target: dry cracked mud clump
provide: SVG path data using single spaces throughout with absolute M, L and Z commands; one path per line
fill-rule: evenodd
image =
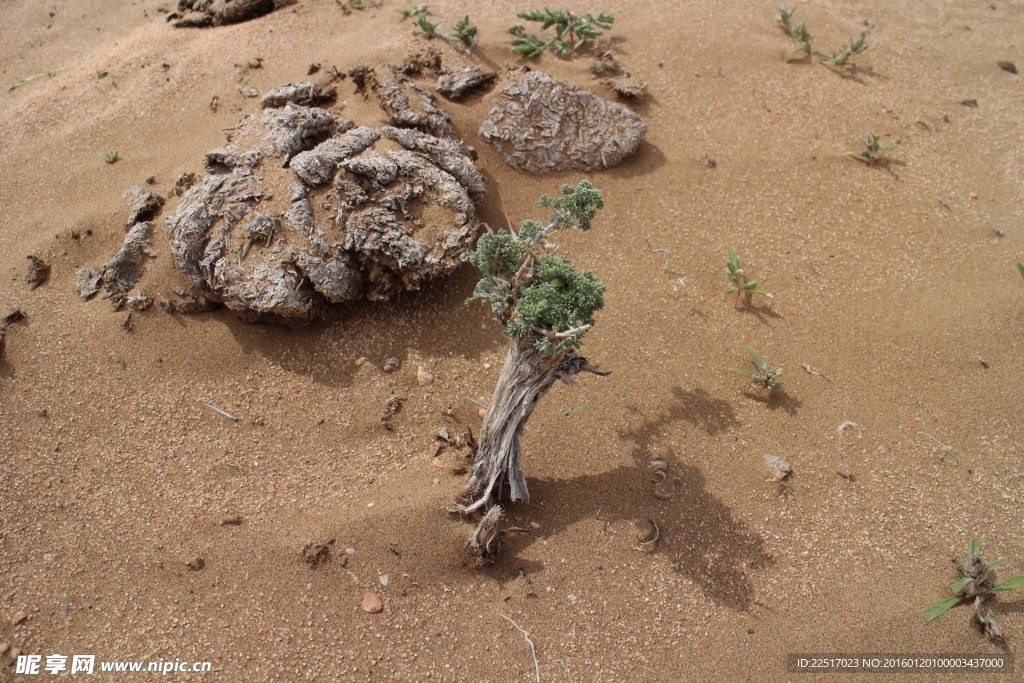
M 461 100 L 473 91 L 490 87 L 497 77 L 496 72 L 486 72 L 474 65 L 457 68 L 447 66 L 443 67 L 441 74 L 438 79 L 436 90 L 450 100 Z
M 416 128 L 432 135 L 449 138 L 453 133 L 450 119 L 447 113 L 437 106 L 431 94 L 396 68 L 386 68 L 386 73 L 378 77 L 374 71 L 370 73 L 369 83 L 378 96 L 380 106 L 388 116 L 392 125 L 405 128 Z
M 293 4 L 296 0 L 178 0 L 178 12 L 167 17 L 173 22 L 173 27 L 198 27 L 217 26 L 247 21 L 269 13 L 282 7 Z
M 411 129 L 354 127 L 350 121 L 318 108 L 291 105 L 249 116 L 240 123 L 230 145 L 207 154 L 207 175 L 185 192 L 166 225 L 174 260 L 206 296 L 253 320 L 268 318 L 309 320 L 319 315 L 327 304 L 365 299 L 382 301 L 404 291 L 418 289 L 423 282 L 447 274 L 467 260 L 480 225 L 473 203 L 484 195 L 483 179 L 459 143 Z
M 557 80 L 539 71 L 530 71 L 502 90 L 479 132 L 481 137 L 492 144 L 510 166 L 539 174 L 570 170 L 595 171 L 616 165 L 637 151 L 647 128 L 638 115 L 621 105 L 609 102 L 586 91 L 573 84 Z
M 149 221 L 133 224 L 126 235 L 121 247 L 109 263 L 97 270 L 93 268 L 86 268 L 78 270 L 76 287 L 82 298 L 87 300 L 99 291 L 102 285 L 105 289 L 105 297 L 117 299 L 132 290 L 142 277 L 146 258 L 153 255 L 152 244 L 153 223 Z
M 289 102 L 305 106 L 315 106 L 329 102 L 336 98 L 336 90 L 332 88 L 325 91 L 318 84 L 311 82 L 304 82 L 300 83 L 290 83 L 273 88 L 264 94 L 261 100 L 261 108 L 277 108 L 285 106 Z

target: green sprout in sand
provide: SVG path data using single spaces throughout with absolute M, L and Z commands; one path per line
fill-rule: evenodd
M 996 641 L 1004 639 L 1001 628 L 987 604 L 997 593 L 1024 588 L 1024 575 L 1016 575 L 996 584 L 994 570 L 1003 563 L 999 562 L 988 564 L 983 559 L 979 538 L 972 538 L 969 552 L 962 557 L 953 561 L 958 577 L 951 586 L 951 595 L 940 600 L 926 611 L 927 621 L 932 621 L 956 606 L 969 602 L 973 604 L 975 618 L 979 626 L 990 640 Z
M 9 93 L 28 84 L 32 81 L 45 76 L 51 78 L 55 76 L 57 72 L 55 71 L 48 71 L 26 77 L 18 78 L 15 82 L 7 86 L 6 91 Z
M 395 12 L 399 13 L 403 19 L 415 16 L 425 15 L 429 13 L 429 4 L 423 3 L 414 6 L 410 0 L 407 4 L 407 7 L 395 9 Z
M 466 488 L 455 509 L 464 515 L 484 512 L 484 518 L 469 544 L 472 551 L 485 560 L 493 558 L 499 536 L 495 529 L 501 515 L 501 503 L 530 500 L 521 464 L 521 441 L 524 427 L 539 399 L 559 380 L 569 383 L 580 371 L 605 375 L 578 353 L 584 336 L 594 324 L 593 314 L 604 306 L 604 284 L 590 272 L 577 270 L 565 257 L 558 255 L 550 239 L 562 229 L 588 230 L 598 209 L 603 207 L 602 193 L 585 180 L 575 186 L 564 184 L 559 197 L 542 196 L 539 205 L 553 209 L 550 221 L 523 220 L 518 233 L 509 228 L 481 235 L 471 261 L 482 273 L 471 299 L 486 302 L 499 325 L 512 342 L 483 422 L 476 457 Z
M 890 161 L 884 154 L 887 150 L 894 149 L 898 146 L 894 144 L 885 145 L 881 144 L 880 136 L 873 131 L 869 131 L 861 141 L 865 148 L 864 150 L 847 152 L 846 155 L 868 164 L 869 166 L 884 165 Z
M 831 67 L 856 66 L 850 60 L 855 56 L 867 51 L 868 47 L 865 43 L 866 31 L 862 31 L 857 37 L 851 39 L 848 43 L 842 46 L 839 51 L 825 57 L 821 63 Z
M 427 17 L 427 14 L 423 13 L 417 16 L 416 26 L 413 30 L 413 34 L 418 36 L 421 35 L 431 38 L 438 37 L 437 29 L 444 21 L 430 22 Z
M 365 6 L 362 0 L 335 0 L 345 15 L 351 14 L 353 10 L 364 10 Z
M 736 294 L 736 304 L 738 308 L 743 298 L 747 297 L 748 302 L 752 295 L 761 295 L 771 298 L 770 294 L 758 288 L 758 281 L 747 278 L 742 268 L 740 258 L 730 247 L 727 251 L 727 258 L 725 274 L 730 284 L 726 287 L 725 292 Z
M 510 27 L 509 31 L 513 36 L 511 52 L 532 58 L 539 57 L 546 49 L 552 48 L 560 58 L 569 58 L 573 52 L 612 27 L 615 17 L 611 14 L 602 12 L 595 16 L 589 13 L 575 13 L 567 9 L 553 11 L 546 8 L 542 11 L 529 11 L 516 13 L 518 18 L 541 24 L 541 33 L 553 27 L 555 35 L 546 38 L 537 33 L 527 35 L 526 28 L 519 23 Z
M 786 0 L 782 0 L 775 18 L 781 27 L 793 40 L 798 45 L 786 55 L 784 60 L 788 62 L 798 58 L 809 59 L 813 53 L 811 45 L 811 36 L 805 22 L 792 23 L 792 17 L 795 11 L 787 8 Z
M 759 355 L 755 350 L 748 346 L 745 350 L 755 366 L 755 371 L 751 372 L 735 368 L 729 368 L 729 371 L 746 379 L 757 386 L 778 394 L 784 393 L 784 389 L 778 378 L 783 372 L 782 368 L 774 366 L 771 362 Z
M 471 51 L 476 44 L 477 40 L 477 26 L 471 22 L 468 14 L 457 21 L 453 27 L 454 37 L 463 45 L 467 52 Z

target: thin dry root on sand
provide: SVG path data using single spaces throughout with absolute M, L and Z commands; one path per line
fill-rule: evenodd
M 539 663 L 535 645 L 530 637 L 528 632 L 520 626 L 508 616 L 499 613 L 499 616 L 506 620 L 521 632 L 531 648 L 535 669 L 536 681 L 539 683 L 540 679 Z

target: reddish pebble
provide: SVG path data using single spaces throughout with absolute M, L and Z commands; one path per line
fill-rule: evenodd
M 384 606 L 381 598 L 374 593 L 368 591 L 361 604 L 361 608 L 364 612 L 371 613 L 378 613 L 383 611 Z

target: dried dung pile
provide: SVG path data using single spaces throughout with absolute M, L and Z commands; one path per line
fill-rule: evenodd
M 447 113 L 438 107 L 432 95 L 421 86 L 404 74 L 398 68 L 387 68 L 380 77 L 372 71 L 369 81 L 371 86 L 376 93 L 381 107 L 388 116 L 392 125 L 407 128 L 416 128 L 435 136 L 451 137 L 453 133 L 450 118 Z
M 585 91 L 573 84 L 557 80 L 539 71 L 530 71 L 502 90 L 479 132 L 481 137 L 492 144 L 510 166 L 539 174 L 569 170 L 594 171 L 614 166 L 637 151 L 647 127 L 636 114 L 620 104 L 612 103 Z
M 168 20 L 173 22 L 173 27 L 200 27 L 217 26 L 242 22 L 267 14 L 287 5 L 294 4 L 295 0 L 178 0 L 178 12 L 168 16 Z
M 206 295 L 251 319 L 270 317 L 307 320 L 318 316 L 326 303 L 386 299 L 448 273 L 467 260 L 480 225 L 473 205 L 484 193 L 483 179 L 459 143 L 412 129 L 353 127 L 352 122 L 322 109 L 291 104 L 249 116 L 240 123 L 230 145 L 210 152 L 206 158 L 208 175 L 187 190 L 166 224 L 173 256 L 180 267 Z
M 474 65 L 457 68 L 447 66 L 443 67 L 435 90 L 449 99 L 457 101 L 462 99 L 474 91 L 490 87 L 497 77 L 496 72 L 486 72 Z

